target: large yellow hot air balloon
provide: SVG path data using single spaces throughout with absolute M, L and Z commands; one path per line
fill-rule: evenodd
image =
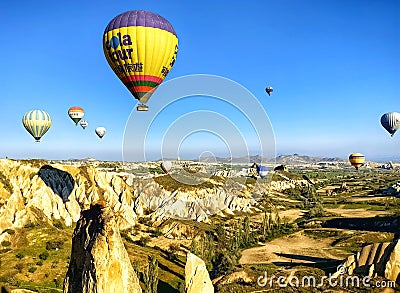
M 52 123 L 51 117 L 50 116 L 47 112 L 40 110 L 33 110 L 26 112 L 23 117 L 22 120 L 23 125 L 28 132 L 34 137 L 36 142 L 40 142 L 41 137 L 48 131 Z
M 171 24 L 165 19 L 159 15 L 148 11 L 138 10 L 123 13 L 117 16 L 109 23 L 104 32 L 103 39 L 103 48 L 105 56 L 110 66 L 118 77 L 129 90 L 134 97 L 142 103 L 136 110 L 146 111 L 148 108 L 145 104 L 170 71 L 175 62 L 178 50 L 178 39 L 175 31 Z
M 357 170 L 364 164 L 365 160 L 365 156 L 363 154 L 359 153 L 354 153 L 349 156 L 349 160 L 352 166 L 354 166 Z

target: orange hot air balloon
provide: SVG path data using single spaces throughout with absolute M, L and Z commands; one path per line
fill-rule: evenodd
M 356 169 L 357 170 L 364 164 L 365 160 L 365 156 L 363 154 L 359 153 L 354 153 L 349 156 L 349 160 L 352 166 L 354 166 Z
M 112 19 L 105 29 L 103 37 L 103 50 L 108 63 L 114 72 L 136 99 L 143 103 L 137 107 L 137 111 L 147 111 L 148 107 L 145 104 L 170 71 L 174 64 L 177 56 L 178 48 L 178 39 L 175 30 L 169 22 L 158 14 L 152 12 L 140 10 L 133 10 L 121 14 Z

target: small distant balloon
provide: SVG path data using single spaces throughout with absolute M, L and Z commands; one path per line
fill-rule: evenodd
M 83 118 L 84 114 L 84 109 L 80 107 L 76 106 L 72 106 L 74 107 L 69 108 L 68 113 L 69 117 L 73 120 L 76 125 L 78 125 L 79 121 Z
M 26 112 L 23 117 L 22 120 L 23 125 L 28 132 L 33 136 L 36 142 L 40 142 L 41 137 L 48 131 L 51 126 L 52 122 L 50 115 L 46 112 L 42 110 L 33 110 Z
M 354 153 L 349 156 L 349 160 L 352 166 L 356 168 L 357 171 L 364 163 L 365 161 L 365 156 L 363 154 L 359 153 Z
M 165 174 L 168 174 L 172 167 L 172 162 L 168 161 L 165 161 L 161 162 L 160 166 L 162 170 L 163 170 Z
M 268 95 L 270 96 L 273 92 L 273 88 L 270 86 L 268 86 L 265 90 Z
M 80 125 L 84 130 L 88 125 L 88 121 L 86 120 L 82 120 L 80 121 Z
M 99 138 L 103 138 L 106 133 L 106 129 L 103 127 L 97 127 L 95 130 L 95 132 Z
M 259 176 L 263 179 L 267 176 L 268 172 L 268 168 L 265 166 L 257 166 L 257 171 Z
M 394 112 L 390 112 L 383 114 L 381 117 L 381 125 L 388 131 L 391 136 L 393 136 L 395 133 L 400 127 L 400 113 Z

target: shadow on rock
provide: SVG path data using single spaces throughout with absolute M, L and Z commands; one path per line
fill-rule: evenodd
M 54 193 L 61 197 L 64 203 L 65 202 L 70 200 L 68 198 L 71 193 L 73 189 L 75 184 L 75 180 L 73 179 L 72 175 L 65 171 L 57 169 L 49 165 L 45 165 L 40 168 L 38 175 L 50 189 L 51 188 Z
M 161 280 L 158 281 L 157 292 L 164 293 L 177 293 L 181 292 L 179 290 L 174 288 L 169 284 Z

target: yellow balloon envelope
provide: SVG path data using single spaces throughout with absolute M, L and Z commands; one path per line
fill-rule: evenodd
M 365 156 L 363 154 L 359 153 L 354 153 L 349 156 L 349 160 L 352 166 L 353 166 L 357 169 L 363 165 L 365 161 Z
M 123 13 L 117 16 L 109 23 L 104 32 L 103 41 L 103 48 L 105 56 L 110 66 L 114 72 L 129 90 L 134 98 L 146 104 L 150 97 L 168 74 L 175 62 L 178 50 L 178 38 L 171 24 L 165 19 L 159 15 L 151 12 L 140 10 L 135 10 Z

